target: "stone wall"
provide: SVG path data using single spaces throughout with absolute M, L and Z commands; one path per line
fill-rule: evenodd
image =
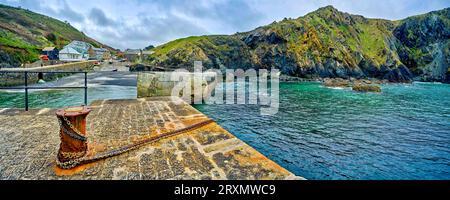
M 0 71 L 37 71 L 41 72 L 42 71 L 82 71 L 90 68 L 93 67 L 94 63 L 98 61 L 92 60 L 90 61 L 72 62 L 54 65 L 45 66 L 41 67 L 25 68 L 4 68 L 0 69 Z
M 69 72 L 76 72 L 89 70 L 93 68 L 95 61 L 85 61 L 81 62 L 76 62 L 45 66 L 44 67 L 24 68 L 4 68 L 0 69 L 0 87 L 16 86 L 20 85 L 24 85 L 24 73 L 20 73 L 26 71 L 30 72 L 28 75 L 28 84 L 33 84 L 37 83 L 38 79 L 38 72 L 56 72 L 60 71 Z M 50 81 L 64 76 L 71 75 L 70 73 L 66 74 L 54 74 L 44 73 L 43 75 L 45 81 Z M 11 73 L 16 72 L 18 73 Z
M 216 75 L 213 73 L 208 73 L 198 74 L 187 72 L 138 72 L 137 86 L 138 98 L 149 97 L 174 96 L 172 92 L 176 85 L 181 82 L 182 79 L 179 81 L 174 80 L 173 77 L 189 77 L 187 81 L 191 81 L 191 92 L 192 96 L 191 101 L 192 103 L 194 93 L 196 92 L 200 97 L 205 93 L 208 92 L 214 88 L 213 85 L 215 85 L 213 81 L 206 81 L 203 77 L 207 76 L 212 77 Z M 196 91 L 195 92 L 194 88 L 195 83 L 203 89 L 200 91 Z M 178 96 L 182 96 L 183 94 L 179 92 Z M 186 102 L 190 100 L 185 99 Z M 202 94 L 197 93 L 201 92 Z

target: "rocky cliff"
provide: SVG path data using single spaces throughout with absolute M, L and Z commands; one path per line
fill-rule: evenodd
M 194 60 L 201 60 L 207 68 L 269 68 L 274 67 L 280 69 L 284 74 L 301 77 L 312 78 L 320 77 L 361 78 L 371 77 L 388 80 L 394 82 L 407 82 L 415 79 L 427 81 L 449 81 L 448 74 L 450 57 L 449 50 L 449 29 L 450 25 L 449 8 L 397 21 L 392 21 L 380 19 L 369 19 L 362 16 L 341 12 L 331 6 L 327 6 L 297 19 L 286 19 L 261 27 L 249 32 L 215 36 L 202 36 L 179 39 L 157 47 L 153 49 L 154 53 L 146 60 L 148 64 L 173 69 L 182 67 L 191 68 Z
M 400 40 L 403 48 L 400 48 L 399 55 L 402 62 L 409 67 L 414 74 L 419 76 L 424 81 L 450 81 L 446 75 L 449 69 L 450 63 L 450 7 L 441 11 L 437 11 L 422 15 L 411 17 L 404 20 L 402 22 L 394 31 L 394 36 Z

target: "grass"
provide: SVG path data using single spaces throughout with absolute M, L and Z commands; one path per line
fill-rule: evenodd
M 335 61 L 347 68 L 357 68 L 363 60 L 369 63 L 363 67 L 378 68 L 392 61 L 397 67 L 401 60 L 396 50 L 405 45 L 395 38 L 394 33 L 395 28 L 403 24 L 406 20 L 391 21 L 380 19 L 370 19 L 355 15 L 340 12 L 331 7 L 326 7 L 296 19 L 287 19 L 257 28 L 253 31 L 215 38 L 215 36 L 196 36 L 178 39 L 155 48 L 155 53 L 149 61 L 153 64 L 185 64 L 195 58 L 203 58 L 207 59 L 216 58 L 221 61 L 226 60 L 236 53 L 250 54 L 251 60 L 255 65 L 262 64 L 269 59 L 276 59 L 280 52 L 293 64 L 303 68 L 309 67 L 320 64 L 328 64 L 328 61 Z M 244 38 L 251 35 L 260 37 L 257 44 L 247 45 L 243 44 Z M 426 55 L 419 49 L 407 49 L 414 60 Z M 269 37 L 272 32 L 285 41 L 273 45 Z M 445 14 L 440 14 L 439 18 L 449 16 Z M 445 23 L 450 23 L 446 18 Z M 238 40 L 238 42 L 233 41 L 232 39 Z M 411 31 L 411 37 L 414 36 Z
M 376 65 L 386 62 L 388 50 L 385 38 L 390 36 L 384 25 L 382 20 L 370 19 L 367 21 L 362 21 L 358 18 L 353 19 L 356 24 L 351 26 L 345 22 L 346 14 L 336 13 L 331 9 L 324 8 L 318 13 L 313 13 L 294 20 L 286 20 L 266 27 L 287 39 L 287 45 L 288 51 L 294 54 L 300 67 L 312 61 L 317 62 L 322 62 L 327 58 L 331 58 L 347 64 L 351 66 L 357 66 L 357 62 L 352 52 L 360 52 L 366 57 L 372 59 Z
M 0 49 L 6 52 L 17 59 L 21 62 L 32 62 L 38 59 L 41 49 L 47 46 L 54 46 L 60 49 L 69 43 L 74 40 L 86 41 L 96 47 L 102 46 L 101 44 L 95 41 L 76 29 L 68 23 L 46 16 L 24 9 L 12 7 L 0 4 L 0 25 L 7 28 L 0 28 Z
M 0 29 L 0 44 L 12 47 L 23 48 L 27 49 L 28 48 L 35 48 L 35 46 L 31 45 L 16 37 L 15 36 L 15 35 L 8 31 L 1 31 Z
M 175 40 L 165 44 L 159 46 L 154 49 L 155 53 L 155 54 L 164 55 L 168 54 L 171 51 L 175 49 L 184 48 L 186 48 L 186 46 L 191 45 L 200 40 L 203 39 L 207 38 L 207 36 L 190 36 L 192 37 L 183 38 Z
M 368 56 L 378 63 L 384 63 L 386 60 L 386 55 L 382 53 L 385 49 L 387 45 L 384 40 L 385 35 L 382 31 L 378 29 L 374 23 L 377 23 L 375 22 L 371 22 L 368 24 L 361 24 L 359 25 L 362 31 L 363 31 L 359 36 L 359 38 L 361 43 L 362 51 Z
M 0 43 L 2 46 L 0 49 L 11 55 L 18 60 L 23 63 L 28 62 L 33 62 L 37 60 L 39 56 L 39 49 L 35 46 L 32 45 L 25 42 L 19 38 L 15 37 L 15 35 L 10 32 L 6 31 L 0 31 Z

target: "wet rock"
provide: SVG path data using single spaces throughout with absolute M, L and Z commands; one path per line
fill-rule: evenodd
M 340 78 L 332 79 L 327 78 L 325 79 L 324 80 L 323 85 L 327 87 L 350 87 L 351 85 L 349 80 L 344 79 Z
M 381 87 L 377 85 L 372 85 L 360 83 L 361 84 L 357 84 L 353 85 L 352 89 L 353 91 L 364 92 L 379 92 L 377 93 L 381 92 Z

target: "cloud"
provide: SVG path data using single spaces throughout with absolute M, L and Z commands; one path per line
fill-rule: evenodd
M 127 20 L 110 21 L 107 23 L 114 23 L 114 27 L 108 27 L 92 25 L 87 26 L 83 31 L 87 33 L 94 33 L 93 38 L 102 38 L 98 40 L 107 44 L 116 44 L 113 46 L 121 49 L 132 48 L 142 48 L 151 44 L 159 44 L 163 41 L 169 41 L 176 38 L 194 35 L 199 35 L 206 32 L 203 28 L 199 27 L 180 17 L 169 15 L 169 16 L 160 18 L 156 17 L 138 16 L 136 21 L 132 24 L 128 24 Z
M 116 22 L 113 20 L 107 17 L 103 11 L 101 9 L 97 8 L 92 8 L 91 11 L 89 15 L 89 19 L 93 21 L 95 23 L 100 26 L 111 26 L 116 25 Z
M 13 6 L 18 6 L 46 15 L 57 18 L 61 20 L 66 20 L 72 22 L 84 22 L 85 16 L 81 13 L 76 11 L 68 4 L 66 0 L 50 0 L 46 1 L 36 0 L 0 0 L 0 4 L 1 3 Z
M 57 9 L 55 10 L 56 14 L 62 18 L 64 18 L 67 20 L 74 22 L 83 22 L 85 18 L 83 14 L 80 13 L 73 10 L 69 5 L 66 0 L 62 0 L 62 8 Z
M 183 0 L 97 0 L 93 1 L 71 0 L 0 0 L 0 3 L 21 7 L 62 20 L 66 20 L 74 26 L 96 40 L 114 47 L 123 49 L 128 48 L 141 48 L 151 45 L 159 45 L 177 38 L 194 35 L 217 34 L 229 34 L 251 30 L 257 27 L 281 20 L 285 17 L 296 18 L 304 15 L 326 5 L 332 5 L 342 11 L 374 18 L 400 19 L 434 10 L 450 7 L 450 0 L 430 0 L 425 4 L 420 0 L 348 0 L 344 1 L 332 0 L 282 0 L 278 1 L 268 0 L 197 0 L 193 1 Z
M 232 33 L 239 29 L 246 29 L 259 23 L 265 16 L 263 11 L 253 9 L 250 1 L 236 0 L 196 0 L 195 2 L 182 0 L 175 0 L 169 1 L 161 0 L 157 0 L 153 2 L 158 6 L 159 10 L 164 10 L 171 13 L 173 15 L 179 16 L 191 20 L 189 21 L 197 22 L 207 29 L 213 30 L 218 29 L 222 30 L 222 33 Z

